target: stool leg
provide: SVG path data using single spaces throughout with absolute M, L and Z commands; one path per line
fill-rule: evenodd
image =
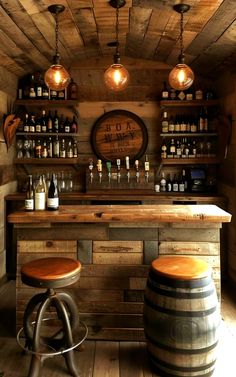
M 57 297 L 61 299 L 68 307 L 70 314 L 70 324 L 72 331 L 79 328 L 79 318 L 78 309 L 76 304 L 74 300 L 70 294 L 65 292 L 58 292 L 57 295 Z
M 27 347 L 30 342 L 30 345 L 33 338 L 33 330 L 31 318 L 31 315 L 35 309 L 35 308 L 37 305 L 42 303 L 48 296 L 47 292 L 43 292 L 45 293 L 40 293 L 32 297 L 27 305 L 24 313 L 23 322 L 24 331 L 27 341 L 26 339 L 27 344 L 28 342 Z
M 65 348 L 69 348 L 73 346 L 73 339 L 70 322 L 70 319 L 65 306 L 63 302 L 59 299 L 57 297 L 53 297 L 53 301 L 54 301 L 60 315 L 60 317 L 63 323 L 63 330 L 65 334 Z M 72 350 L 67 352 L 66 351 L 63 355 L 65 358 L 67 367 L 70 373 L 73 377 L 78 377 L 78 372 L 75 361 L 74 351 Z
M 45 311 L 46 311 L 51 304 L 51 298 L 46 296 L 44 300 L 41 304 L 38 310 L 35 323 L 33 339 L 32 346 L 32 351 L 36 353 L 32 355 L 31 360 L 30 366 L 28 374 L 28 377 L 38 377 L 41 365 L 42 357 L 41 355 L 37 355 L 37 350 L 39 353 L 39 348 L 40 332 L 41 326 L 44 316 Z

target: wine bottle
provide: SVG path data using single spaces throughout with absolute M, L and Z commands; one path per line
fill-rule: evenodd
M 46 195 L 45 190 L 45 186 L 43 182 L 43 178 L 42 175 L 40 175 L 38 184 L 37 185 L 35 189 L 35 210 L 45 210 L 45 197 Z
M 47 209 L 50 210 L 58 210 L 59 206 L 59 198 L 58 193 L 57 180 L 55 174 L 56 173 L 52 173 L 51 179 L 48 191 L 47 200 Z
M 72 120 L 70 128 L 70 132 L 75 133 L 77 133 L 78 126 L 75 116 L 73 116 L 73 120 Z
M 28 178 L 28 185 L 26 193 L 25 202 L 25 210 L 28 211 L 33 211 L 34 209 L 34 192 L 33 188 L 32 175 L 29 175 Z
M 161 95 L 163 100 L 167 100 L 169 98 L 169 94 L 167 86 L 166 81 L 164 81 L 163 84 L 162 94 Z

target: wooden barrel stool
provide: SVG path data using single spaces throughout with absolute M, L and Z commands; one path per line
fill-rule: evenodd
M 211 269 L 206 262 L 198 258 L 180 256 L 158 258 L 151 263 L 144 300 L 144 329 L 147 341 L 147 350 L 152 364 L 159 375 L 169 377 L 201 377 L 212 376 L 215 366 L 219 327 L 221 320 L 216 290 L 211 275 Z
M 25 346 L 23 348 L 32 353 L 28 377 L 38 377 L 41 365 L 45 358 L 61 354 L 65 357 L 66 364 L 71 375 L 75 377 L 79 375 L 76 365 L 73 351 L 81 342 L 75 343 L 73 338 L 74 332 L 79 328 L 79 318 L 77 306 L 72 297 L 67 292 L 55 292 L 55 288 L 63 288 L 77 282 L 80 276 L 81 266 L 79 261 L 68 258 L 49 257 L 31 261 L 23 265 L 21 269 L 21 276 L 22 282 L 30 286 L 40 288 L 46 288 L 46 292 L 37 294 L 31 298 L 24 312 L 23 327 L 19 332 L 17 337 L 18 343 L 22 346 L 20 341 L 19 334 L 24 331 L 25 339 Z M 56 314 L 55 320 L 59 326 L 46 326 L 49 322 L 49 318 L 45 318 L 50 314 L 48 312 Z M 34 322 L 33 318 L 36 312 L 36 318 Z

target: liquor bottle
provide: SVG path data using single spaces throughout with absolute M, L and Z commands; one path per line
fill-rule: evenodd
M 168 113 L 165 111 L 164 110 L 162 117 L 161 125 L 162 129 L 162 133 L 168 133 L 169 125 L 168 117 Z
M 56 137 L 53 143 L 53 157 L 55 158 L 59 158 L 60 156 L 60 145 L 58 135 L 56 135 Z
M 70 140 L 69 139 L 68 144 L 66 150 L 66 157 L 69 158 L 73 158 L 74 154 L 73 153 L 72 141 Z
M 173 186 L 173 192 L 178 192 L 179 190 L 179 186 L 178 179 L 176 175 L 174 175 Z
M 187 131 L 187 126 L 186 121 L 184 115 L 182 115 L 182 119 L 180 125 L 180 132 L 184 133 L 185 132 Z
M 182 153 L 180 141 L 178 139 L 176 142 L 176 153 L 175 157 L 177 158 L 181 158 Z
M 49 96 L 51 100 L 56 100 L 58 97 L 57 91 L 55 90 L 50 90 L 49 92 Z
M 160 187 L 160 191 L 162 192 L 166 192 L 166 181 L 165 174 L 163 171 L 161 174 Z
M 52 158 L 53 156 L 53 147 L 52 138 L 50 137 L 48 138 L 47 149 L 47 154 L 48 158 Z
M 35 122 L 35 130 L 37 133 L 41 133 L 42 129 L 41 119 L 38 115 Z
M 77 100 L 78 98 L 78 85 L 76 83 L 72 78 L 69 84 L 67 89 L 68 97 L 69 100 Z
M 43 142 L 41 153 L 41 157 L 43 158 L 47 158 L 48 156 L 48 149 L 47 142 L 45 139 Z
M 56 109 L 55 112 L 53 119 L 53 132 L 59 132 L 59 121 L 58 112 Z
M 36 80 L 36 95 L 37 99 L 42 99 L 43 91 L 43 79 L 41 73 L 40 73 L 36 76 L 38 76 Z
M 56 173 L 52 173 L 51 179 L 47 195 L 47 209 L 50 210 L 58 210 L 59 208 L 59 198 L 58 191 L 57 180 L 55 174 Z
M 187 179 L 185 170 L 183 168 L 182 175 L 182 179 L 184 183 L 184 190 L 187 191 L 188 191 L 188 180 Z
M 161 147 L 161 158 L 163 159 L 167 158 L 167 148 L 165 140 L 164 140 Z
M 25 210 L 28 211 L 33 211 L 34 209 L 34 193 L 33 186 L 32 175 L 29 175 L 28 178 L 28 185 L 26 193 L 25 204 Z
M 168 127 L 168 131 L 169 133 L 173 133 L 175 130 L 174 119 L 172 115 L 171 114 L 169 123 Z
M 29 98 L 31 99 L 35 99 L 36 97 L 35 83 L 35 79 L 34 75 L 31 75 L 30 81 L 29 94 Z
M 161 95 L 162 99 L 163 100 L 167 100 L 169 98 L 169 94 L 167 86 L 166 81 L 163 82 L 163 87 Z
M 193 118 L 191 121 L 190 128 L 190 132 L 194 133 L 197 132 L 197 123 L 195 119 Z
M 59 131 L 60 133 L 64 133 L 65 131 L 65 123 L 64 116 L 62 113 L 59 120 Z
M 203 92 L 200 88 L 196 90 L 195 93 L 195 99 L 198 100 L 202 100 L 203 98 Z
M 74 140 L 73 147 L 73 157 L 76 158 L 78 157 L 78 149 L 77 142 L 78 141 Z
M 172 100 L 176 100 L 176 93 L 175 89 L 171 88 L 170 93 L 170 99 Z
M 29 125 L 29 131 L 33 133 L 35 132 L 36 125 L 35 122 L 35 115 L 33 114 L 31 114 Z
M 166 186 L 167 188 L 167 192 L 172 192 L 173 188 L 173 181 L 172 174 L 169 174 L 167 178 L 167 182 Z
M 53 132 L 53 122 L 51 114 L 51 111 L 49 110 L 47 118 L 47 132 Z
M 174 156 L 176 153 L 176 149 L 175 140 L 173 139 L 171 139 L 171 143 L 170 145 L 168 157 L 173 158 L 174 158 Z
M 47 126 L 48 120 L 47 122 L 46 114 L 45 110 L 42 110 L 42 115 L 40 119 L 41 127 L 41 131 L 45 133 L 47 132 Z
M 146 154 L 145 157 L 144 168 L 145 172 L 148 172 L 150 168 L 150 165 L 148 160 L 148 156 Z
M 185 170 L 183 170 L 182 173 L 182 175 L 179 181 L 179 192 L 185 192 Z
M 174 132 L 178 133 L 179 131 L 180 133 L 180 124 L 179 119 L 176 115 L 174 127 Z
M 66 158 L 66 152 L 65 143 L 65 139 L 62 139 L 60 145 L 60 150 L 59 154 L 60 158 Z
M 27 113 L 25 115 L 24 124 L 23 128 L 24 132 L 29 132 L 29 117 Z
M 38 139 L 35 146 L 35 157 L 37 158 L 41 158 L 42 156 L 42 150 L 41 139 Z
M 47 86 L 45 86 L 47 85 L 43 83 L 42 88 L 42 99 L 47 100 L 49 99 L 49 90 Z
M 71 131 L 71 124 L 68 117 L 66 117 L 64 125 L 64 132 L 66 133 L 70 133 Z
M 73 116 L 73 117 L 70 128 L 70 132 L 73 133 L 77 133 L 78 126 L 75 116 Z
M 45 210 L 46 206 L 45 205 L 45 199 L 46 195 L 45 190 L 45 186 L 43 182 L 43 178 L 42 175 L 40 175 L 38 183 L 36 186 L 35 191 L 35 210 Z
M 57 95 L 57 99 L 60 100 L 65 100 L 65 90 L 61 90 L 59 91 L 58 91 Z

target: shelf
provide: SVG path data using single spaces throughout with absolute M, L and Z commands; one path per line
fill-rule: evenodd
M 14 164 L 18 164 L 27 165 L 31 164 L 34 165 L 48 165 L 52 164 L 59 165 L 73 165 L 78 164 L 79 159 L 77 158 L 15 158 L 13 161 Z
M 162 159 L 161 162 L 164 165 L 182 165 L 186 164 L 191 165 L 195 164 L 199 165 L 204 164 L 219 164 L 220 162 L 219 158 L 215 157 L 198 157 L 196 158 L 173 158 Z
M 164 100 L 160 102 L 161 107 L 190 107 L 212 106 L 216 106 L 219 104 L 219 100 L 190 100 L 192 101 L 184 100 Z
M 40 137 L 49 136 L 57 136 L 58 134 L 58 137 L 78 137 L 80 136 L 76 133 L 63 133 L 57 132 L 59 133 L 53 132 L 45 132 L 47 133 L 41 132 L 18 132 L 17 131 L 16 136 L 36 136 Z
M 50 100 L 32 99 L 34 100 L 28 99 L 17 99 L 15 102 L 16 105 L 35 106 L 75 106 L 79 103 L 78 102 L 77 100 Z
M 183 132 L 185 133 L 177 132 L 179 133 L 175 132 L 177 133 L 160 133 L 160 136 L 163 137 L 170 137 L 168 138 L 175 137 L 208 137 L 217 137 L 218 135 L 218 133 L 214 132 L 204 132 L 206 133 L 200 132 L 193 132 L 189 133 Z

